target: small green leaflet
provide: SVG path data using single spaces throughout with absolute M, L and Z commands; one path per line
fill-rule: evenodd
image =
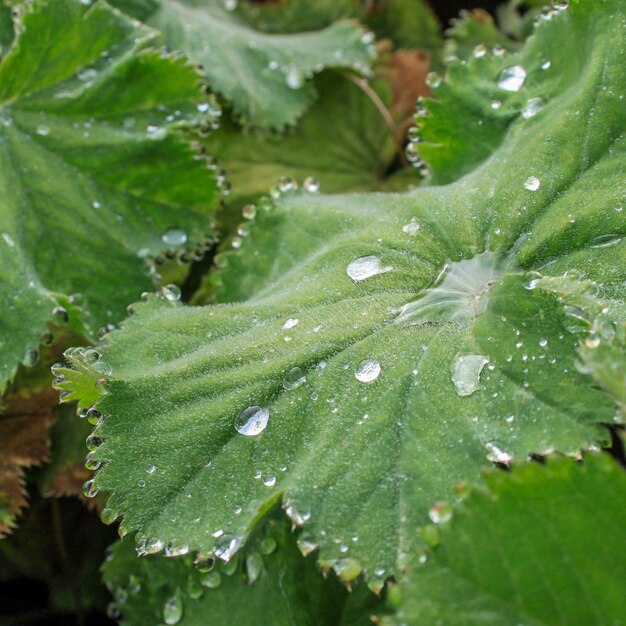
M 268 34 L 252 29 L 234 13 L 227 10 L 221 0 L 207 0 L 202 3 L 192 0 L 161 0 L 150 3 L 156 8 L 148 16 L 144 6 L 138 14 L 149 25 L 161 30 L 165 42 L 172 49 L 181 50 L 197 63 L 201 64 L 213 89 L 225 97 L 247 124 L 264 129 L 281 129 L 296 122 L 314 98 L 314 90 L 308 79 L 314 74 L 325 68 L 347 68 L 362 74 L 367 73 L 373 55 L 371 36 L 353 21 L 339 21 L 322 30 L 297 34 Z M 136 4 L 127 0 L 114 0 L 113 4 L 131 12 Z
M 428 509 L 437 499 L 450 497 L 458 481 L 477 480 L 487 462 L 509 464 L 555 450 L 572 455 L 607 438 L 600 424 L 614 421 L 615 402 L 578 368 L 579 335 L 571 331 L 572 316 L 554 292 L 536 283 L 536 274 L 592 281 L 605 301 L 618 304 L 609 318 L 619 322 L 626 281 L 623 205 L 625 111 L 615 100 L 625 87 L 626 55 L 620 37 L 626 7 L 618 0 L 574 3 L 540 25 L 527 49 L 511 60 L 526 73 L 525 85 L 533 86 L 547 57 L 555 67 L 577 66 L 578 81 L 561 92 L 547 86 L 542 108 L 529 118 L 517 117 L 489 160 L 453 184 L 405 193 L 332 196 L 293 191 L 259 205 L 256 220 L 244 244 L 222 260 L 218 307 L 191 308 L 153 296 L 98 348 L 112 372 L 104 377 L 106 394 L 97 405 L 105 417 L 94 433 L 95 458 L 103 463 L 90 489 L 112 492 L 107 505 L 115 516 L 124 516 L 122 532 L 138 529 L 146 536 L 175 544 L 183 538 L 190 549 L 231 556 L 270 505 L 280 499 L 294 523 L 303 525 L 323 564 L 341 569 L 348 557 L 355 577 L 361 567 L 372 580 L 394 573 L 398 557 L 415 547 L 417 527 L 428 521 Z M 67 388 L 73 388 L 73 374 L 67 371 Z
M 169 560 L 161 556 L 145 556 L 155 548 L 144 537 L 137 542 L 144 556 L 138 558 L 131 540 L 120 541 L 113 547 L 111 557 L 103 566 L 104 580 L 114 596 L 113 613 L 121 613 L 121 626 L 141 626 L 162 623 L 184 626 L 206 626 L 208 618 L 213 626 L 253 626 L 270 623 L 274 626 L 312 626 L 331 624 L 338 626 L 371 626 L 370 615 L 382 613 L 382 601 L 361 584 L 351 594 L 334 575 L 325 576 L 318 570 L 314 556 L 303 558 L 296 545 L 296 538 L 284 516 L 274 515 L 254 533 L 244 551 L 228 563 L 200 558 L 196 566 L 191 555 Z
M 148 259 L 169 249 L 201 245 L 213 231 L 211 216 L 219 197 L 215 178 L 176 129 L 182 118 L 188 128 L 213 122 L 211 101 L 202 95 L 199 75 L 184 59 L 146 48 L 156 34 L 100 1 L 88 6 L 78 0 L 38 0 L 21 8 L 15 41 L 0 63 L 0 269 L 3 279 L 0 289 L 0 393 L 15 373 L 20 360 L 31 366 L 36 359 L 39 340 L 57 308 L 57 323 L 67 315 L 57 307 L 70 308 L 67 296 L 74 294 L 87 313 L 85 324 L 88 334 L 123 317 L 126 305 L 154 283 Z
M 626 574 L 626 559 L 621 548 L 626 517 L 623 495 L 626 491 L 626 472 L 607 455 L 586 455 L 582 464 L 566 459 L 548 458 L 546 466 L 533 463 L 513 469 L 512 473 L 492 472 L 485 475 L 489 490 L 473 489 L 454 510 L 443 502 L 432 509 L 432 517 L 439 522 L 439 546 L 415 559 L 401 583 L 398 615 L 383 624 L 470 626 L 521 624 L 528 626 L 601 626 L 622 624 L 626 608 L 623 585 Z

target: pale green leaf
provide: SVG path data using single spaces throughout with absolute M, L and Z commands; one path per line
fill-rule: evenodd
M 304 524 L 324 563 L 339 566 L 347 556 L 364 567 L 367 577 L 384 577 L 394 570 L 398 554 L 410 548 L 432 502 L 451 495 L 457 481 L 477 479 L 488 461 L 508 464 L 554 450 L 571 454 L 607 438 L 600 424 L 614 420 L 614 401 L 577 367 L 579 339 L 557 294 L 534 284 L 537 272 L 554 277 L 576 270 L 610 301 L 624 302 L 626 273 L 626 225 L 621 211 L 625 146 L 623 135 L 626 112 L 617 99 L 625 84 L 625 48 L 616 44 L 626 8 L 619 0 L 576 3 L 540 27 L 558 40 L 536 33 L 527 61 L 529 86 L 542 71 L 538 60 L 549 54 L 553 65 L 567 74 L 573 48 L 587 51 L 574 89 L 555 91 L 535 117 L 517 117 L 491 159 L 456 183 L 407 193 L 334 196 L 295 192 L 259 206 L 251 234 L 241 247 L 223 259 L 221 306 L 191 309 L 158 297 L 150 300 L 100 347 L 113 372 L 103 378 L 107 393 L 97 405 L 106 417 L 95 433 L 103 441 L 95 456 L 104 463 L 94 480 L 94 488 L 111 492 L 109 507 L 124 518 L 124 528 L 169 541 L 183 535 L 192 551 L 221 548 L 211 534 L 220 529 L 235 545 L 249 533 L 261 513 L 280 497 L 293 521 Z M 243 418 L 256 411 L 255 419 L 242 429 Z M 147 463 L 159 469 L 146 478 Z
M 244 551 L 235 559 L 226 564 L 220 561 L 200 562 L 197 568 L 191 556 L 169 560 L 161 556 L 137 556 L 134 543 L 130 537 L 114 545 L 111 556 L 103 566 L 104 580 L 111 590 L 114 598 L 114 613 L 121 612 L 121 626 L 143 626 L 180 618 L 176 623 L 180 626 L 203 626 L 208 623 L 217 626 L 255 626 L 262 623 L 277 626 L 369 626 L 371 614 L 380 613 L 382 602 L 361 583 L 351 594 L 334 575 L 326 577 L 317 569 L 314 556 L 303 558 L 296 545 L 296 536 L 282 516 L 273 515 L 255 534 Z M 150 539 L 143 537 L 137 543 L 137 549 L 142 554 L 153 549 Z
M 146 19 L 148 24 L 161 30 L 164 42 L 172 49 L 184 51 L 192 60 L 202 65 L 212 87 L 231 103 L 235 111 L 250 125 L 265 129 L 281 129 L 297 120 L 304 112 L 314 97 L 314 89 L 308 78 L 325 68 L 347 68 L 366 74 L 373 54 L 364 30 L 352 21 L 339 21 L 322 30 L 298 34 L 269 34 L 254 30 L 234 13 L 227 10 L 221 0 L 207 0 L 202 3 L 192 0 L 160 0 L 156 9 Z M 113 3 L 127 10 L 132 9 L 127 0 L 117 0 Z
M 100 2 L 88 6 L 78 0 L 37 1 L 21 8 L 16 41 L 0 63 L 0 269 L 3 279 L 0 289 L 0 392 L 13 376 L 21 359 L 33 364 L 40 335 L 46 330 L 54 308 L 64 304 L 69 294 L 80 293 L 87 316 L 83 321 L 88 332 L 122 318 L 127 303 L 154 284 L 148 259 L 172 247 L 161 237 L 173 227 L 185 233 L 186 245 L 201 245 L 212 231 L 211 213 L 218 200 L 216 184 L 205 164 L 175 130 L 182 114 L 191 126 L 211 120 L 210 114 L 196 109 L 207 101 L 202 95 L 199 76 L 187 62 L 146 48 L 156 34 Z
M 530 626 L 616 626 L 622 623 L 626 608 L 622 582 L 626 576 L 626 559 L 621 548 L 626 518 L 624 495 L 626 491 L 626 472 L 607 455 L 588 455 L 580 465 L 569 459 L 548 458 L 546 466 L 534 463 L 514 469 L 511 473 L 495 472 L 486 475 L 488 490 L 474 489 L 455 509 L 451 521 L 439 524 L 440 545 L 414 562 L 403 582 L 399 611 L 394 623 L 407 625 L 438 624 L 449 626 L 523 625 Z M 433 511 L 434 518 L 448 506 L 440 504 Z

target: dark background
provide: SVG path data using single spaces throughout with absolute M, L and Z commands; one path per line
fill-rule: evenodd
M 468 9 L 481 8 L 489 11 L 493 13 L 498 5 L 502 4 L 502 0 L 426 0 L 436 14 L 443 26 L 447 27 L 451 18 L 458 16 L 459 12 L 464 9 Z

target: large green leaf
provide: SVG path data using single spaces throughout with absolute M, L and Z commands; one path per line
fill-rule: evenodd
M 315 73 L 325 68 L 349 68 L 366 74 L 373 54 L 369 34 L 355 23 L 348 21 L 337 22 L 322 30 L 305 33 L 281 35 L 264 33 L 251 28 L 233 12 L 227 10 L 221 0 L 159 0 L 151 14 L 147 17 L 144 10 L 137 14 L 146 19 L 147 23 L 162 31 L 163 39 L 170 48 L 184 51 L 192 59 L 202 65 L 212 87 L 232 103 L 235 111 L 250 125 L 266 129 L 280 129 L 295 122 L 304 112 L 313 99 L 314 90 L 308 79 Z M 113 4 L 125 10 L 134 10 L 129 0 L 114 0 Z
M 296 537 L 285 520 L 274 515 L 255 534 L 243 554 L 227 564 L 202 561 L 196 567 L 191 556 L 178 559 L 167 559 L 162 556 L 145 556 L 155 549 L 142 538 L 138 544 L 142 558 L 138 558 L 133 543 L 127 540 L 116 543 L 103 567 L 104 579 L 115 599 L 113 613 L 121 612 L 123 626 L 142 626 L 164 622 L 181 626 L 225 625 L 252 626 L 267 624 L 274 626 L 370 626 L 369 616 L 382 610 L 382 602 L 362 584 L 350 594 L 335 576 L 323 577 L 317 568 L 314 556 L 303 558 L 296 545 Z
M 152 298 L 100 346 L 111 373 L 103 377 L 107 393 L 97 406 L 105 416 L 95 432 L 96 458 L 103 463 L 90 488 L 112 491 L 108 507 L 124 518 L 123 529 L 139 529 L 148 536 L 206 551 L 214 547 L 227 559 L 254 525 L 259 513 L 281 496 L 290 518 L 305 526 L 323 561 L 343 568 L 348 557 L 354 575 L 360 561 L 369 577 L 383 577 L 394 568 L 398 553 L 410 548 L 432 502 L 450 495 L 458 480 L 477 479 L 488 460 L 505 464 L 554 449 L 572 454 L 604 437 L 600 423 L 613 421 L 615 403 L 576 367 L 579 336 L 570 330 L 573 312 L 527 271 L 556 276 L 575 270 L 596 284 L 616 320 L 624 300 L 626 274 L 622 187 L 624 180 L 624 111 L 617 96 L 625 87 L 625 49 L 618 43 L 626 8 L 619 0 L 576 2 L 540 27 L 555 39 L 537 33 L 547 50 L 531 45 L 527 62 L 528 82 L 532 85 L 546 54 L 557 69 L 571 62 L 572 37 L 588 53 L 576 86 L 554 94 L 533 118 L 517 118 L 491 160 L 454 184 L 401 194 L 334 196 L 295 192 L 259 206 L 251 234 L 242 246 L 223 260 L 221 300 L 232 304 L 190 309 L 165 298 Z M 75 374 L 66 369 L 66 388 L 72 388 Z M 89 372 L 79 353 L 71 359 Z
M 77 0 L 40 1 L 22 7 L 15 41 L 0 63 L 0 269 L 3 279 L 0 288 L 0 393 L 14 374 L 20 361 L 33 364 L 40 336 L 59 304 L 70 309 L 67 295 L 80 293 L 88 316 L 84 322 L 91 331 L 121 318 L 129 301 L 154 284 L 147 259 L 171 248 L 202 244 L 212 231 L 210 214 L 218 199 L 217 186 L 205 163 L 175 131 L 182 116 L 190 126 L 213 120 L 196 71 L 182 59 L 145 48 L 156 34 L 99 1 L 89 7 Z M 57 319 L 67 314 L 57 309 Z
M 513 469 L 513 473 L 493 472 L 486 475 L 489 490 L 475 490 L 455 509 L 451 520 L 452 507 L 442 503 L 433 508 L 432 515 L 440 524 L 440 545 L 428 554 L 421 554 L 405 577 L 399 611 L 393 623 L 408 625 L 441 624 L 448 626 L 509 625 L 616 626 L 622 623 L 626 609 L 623 584 L 626 573 L 626 558 L 620 548 L 626 523 L 626 472 L 607 455 L 588 455 L 581 466 L 568 459 L 548 459 L 546 467 L 535 463 Z

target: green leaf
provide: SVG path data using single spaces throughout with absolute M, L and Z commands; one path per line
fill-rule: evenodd
M 594 83 L 593 77 L 581 82 L 581 72 L 602 73 L 602 63 L 596 55 L 606 54 L 613 57 L 620 52 L 606 35 L 610 13 L 598 14 L 602 3 L 592 2 L 588 10 L 597 13 L 592 20 L 578 19 L 580 10 L 575 3 L 569 12 L 555 11 L 550 19 L 541 21 L 539 27 L 520 52 L 507 52 L 505 48 L 482 45 L 475 49 L 467 61 L 463 58 L 450 62 L 445 79 L 434 78 L 430 81 L 435 99 L 424 100 L 418 107 L 416 120 L 421 142 L 416 145 L 416 155 L 427 164 L 432 174 L 431 184 L 447 184 L 475 169 L 493 154 L 501 144 L 512 123 L 521 119 L 535 117 L 546 103 L 585 84 L 589 87 Z M 463 22 L 468 27 L 476 21 Z
M 481 9 L 477 9 L 473 11 L 462 11 L 459 17 L 451 20 L 451 26 L 446 32 L 445 51 L 446 57 L 456 57 L 467 62 L 475 54 L 478 46 L 478 53 L 489 48 L 498 50 L 503 47 L 505 50 L 514 51 L 519 48 L 519 43 L 510 39 L 498 28 L 493 17 L 488 12 Z
M 265 129 L 281 129 L 296 122 L 314 98 L 314 90 L 308 79 L 314 74 L 325 68 L 349 68 L 366 74 L 373 54 L 366 32 L 353 22 L 340 21 L 322 30 L 300 34 L 275 35 L 255 31 L 233 13 L 226 10 L 221 0 L 208 0 L 202 4 L 189 0 L 160 0 L 158 7 L 147 19 L 147 23 L 162 31 L 163 39 L 170 48 L 183 51 L 196 62 L 202 65 L 212 87 L 231 103 L 235 111 L 250 125 Z M 113 3 L 124 9 L 129 9 L 127 0 L 117 0 Z
M 376 34 L 378 38 L 390 38 L 396 48 L 428 50 L 435 60 L 439 59 L 442 43 L 442 39 L 438 21 L 427 3 L 420 0 L 387 0 L 371 9 L 370 14 L 366 17 L 365 22 Z
M 173 228 L 186 235 L 186 246 L 202 244 L 212 231 L 211 213 L 218 200 L 216 184 L 203 163 L 176 130 L 180 114 L 193 126 L 213 119 L 201 110 L 205 102 L 197 73 L 184 60 L 145 48 L 156 35 L 99 1 L 88 7 L 77 0 L 40 1 L 22 7 L 15 42 L 0 63 L 0 254 L 2 316 L 0 322 L 0 393 L 15 373 L 19 362 L 35 363 L 39 338 L 56 307 L 63 306 L 68 294 L 82 293 L 87 333 L 122 318 L 127 303 L 155 284 L 148 259 L 173 247 L 163 235 Z M 68 315 L 57 308 L 57 318 Z
M 620 549 L 626 517 L 622 494 L 626 493 L 626 473 L 607 455 L 587 455 L 582 466 L 569 459 L 549 458 L 546 466 L 534 463 L 514 469 L 511 473 L 495 472 L 486 475 L 489 490 L 475 489 L 455 508 L 452 521 L 439 524 L 440 545 L 412 565 L 402 584 L 402 599 L 395 623 L 411 625 L 434 623 L 459 626 L 506 624 L 589 626 L 621 623 L 626 607 L 622 585 L 626 572 L 626 559 Z M 448 507 L 442 504 L 432 510 L 434 518 L 439 520 Z
M 303 558 L 296 545 L 296 539 L 285 520 L 275 515 L 256 532 L 243 553 L 230 563 L 201 561 L 196 568 L 190 556 L 169 560 L 161 556 L 138 556 L 129 538 L 114 545 L 111 556 L 103 566 L 104 580 L 114 596 L 113 613 L 122 612 L 122 626 L 140 626 L 164 622 L 188 626 L 205 625 L 209 615 L 211 625 L 255 626 L 260 623 L 270 623 L 277 626 L 298 624 L 304 626 L 309 625 L 366 626 L 370 624 L 369 615 L 380 612 L 382 602 L 361 583 L 353 593 L 349 593 L 335 576 L 323 577 L 317 568 L 314 557 Z M 155 548 L 150 540 L 143 537 L 137 543 L 137 549 L 142 555 Z
M 395 154 L 393 138 L 380 113 L 368 96 L 351 81 L 335 73 L 323 73 L 316 82 L 319 98 L 293 131 L 282 135 L 241 131 L 235 124 L 226 120 L 204 143 L 211 154 L 218 154 L 232 188 L 227 204 L 241 208 L 244 204 L 257 201 L 260 196 L 268 192 L 269 185 L 284 177 L 301 182 L 308 178 L 317 179 L 325 193 L 376 190 L 383 182 L 387 171 Z M 388 105 L 391 99 L 388 84 L 378 79 L 372 86 L 383 102 Z
M 548 53 L 556 69 L 572 64 L 572 36 L 587 53 L 575 89 L 555 94 L 533 118 L 517 118 L 491 160 L 454 184 L 399 194 L 328 196 L 303 192 L 287 193 L 258 207 L 256 222 L 244 244 L 223 259 L 221 306 L 193 308 L 153 297 L 102 344 L 101 350 L 112 371 L 103 384 L 107 392 L 97 406 L 106 417 L 94 433 L 102 442 L 95 455 L 104 464 L 94 479 L 94 488 L 111 492 L 109 507 L 124 518 L 123 526 L 167 542 L 184 535 L 191 550 L 221 548 L 210 535 L 220 529 L 235 545 L 252 530 L 260 514 L 281 497 L 291 519 L 305 526 L 327 566 L 349 557 L 361 563 L 367 577 L 383 577 L 394 570 L 397 556 L 415 543 L 415 528 L 428 521 L 427 509 L 435 500 L 450 496 L 457 481 L 478 479 L 487 461 L 508 464 L 554 450 L 570 455 L 607 437 L 600 424 L 613 421 L 614 401 L 577 369 L 579 339 L 557 294 L 536 286 L 536 271 L 555 278 L 575 269 L 612 302 L 623 303 L 626 289 L 626 224 L 617 208 L 622 204 L 625 111 L 614 95 L 625 88 L 625 49 L 616 43 L 626 7 L 618 0 L 576 3 L 540 27 L 560 38 L 556 42 L 538 32 L 535 39 L 549 47 L 527 65 L 529 86 L 542 71 L 540 62 Z M 153 465 L 159 470 L 146 478 L 145 465 Z M 581 32 L 603 34 L 581 39 Z
M 11 11 L 10 7 L 0 2 L 0 60 L 4 55 L 11 44 L 13 39 L 13 27 Z

